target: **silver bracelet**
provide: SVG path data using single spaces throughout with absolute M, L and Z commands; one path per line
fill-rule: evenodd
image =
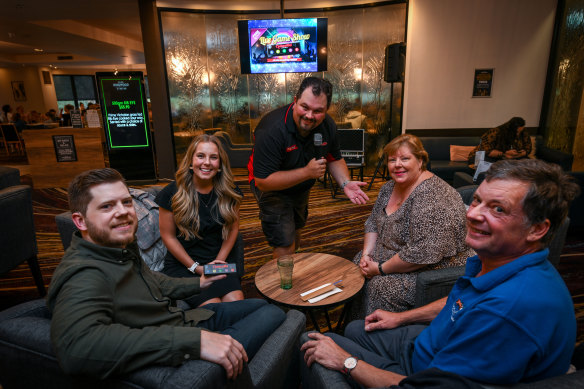
M 343 190 L 346 185 L 350 182 L 350 180 L 346 180 L 345 183 L 344 181 L 340 187 L 341 190 Z

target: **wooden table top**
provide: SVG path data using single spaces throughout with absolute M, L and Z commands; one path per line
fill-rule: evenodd
M 306 307 L 319 308 L 344 303 L 360 291 L 364 284 L 364 278 L 357 266 L 351 261 L 344 258 L 328 254 L 318 253 L 294 253 L 293 285 L 291 289 L 285 290 L 280 288 L 280 278 L 275 258 L 266 263 L 255 273 L 255 286 L 261 294 L 268 299 L 292 307 Z M 307 301 L 302 301 L 299 294 L 327 283 L 333 283 L 342 279 L 342 292 L 330 296 L 318 302 L 312 304 Z

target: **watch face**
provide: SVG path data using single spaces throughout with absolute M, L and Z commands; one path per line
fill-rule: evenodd
M 344 362 L 344 367 L 349 370 L 354 369 L 357 363 L 357 359 L 353 357 L 348 357 Z

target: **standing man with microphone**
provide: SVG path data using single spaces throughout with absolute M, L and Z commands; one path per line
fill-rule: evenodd
M 350 180 L 349 171 L 341 154 L 334 120 L 326 113 L 331 104 L 332 94 L 332 85 L 328 80 L 312 77 L 303 79 L 292 104 L 281 107 L 265 115 L 255 129 L 255 144 L 248 165 L 250 187 L 259 205 L 262 228 L 270 246 L 274 247 L 273 258 L 294 253 L 300 243 L 300 229 L 304 227 L 308 213 L 308 205 L 309 193 L 317 178 L 323 176 L 328 165 L 329 171 L 351 202 L 355 204 L 365 204 L 370 198 L 359 188 L 367 183 Z

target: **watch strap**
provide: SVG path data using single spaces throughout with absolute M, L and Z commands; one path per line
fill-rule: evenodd
M 378 262 L 378 268 L 380 275 L 384 276 L 388 274 L 384 272 L 382 268 L 382 263 L 380 262 Z
M 199 263 L 195 261 L 188 269 L 191 273 L 195 274 L 195 271 L 196 269 L 199 265 Z

